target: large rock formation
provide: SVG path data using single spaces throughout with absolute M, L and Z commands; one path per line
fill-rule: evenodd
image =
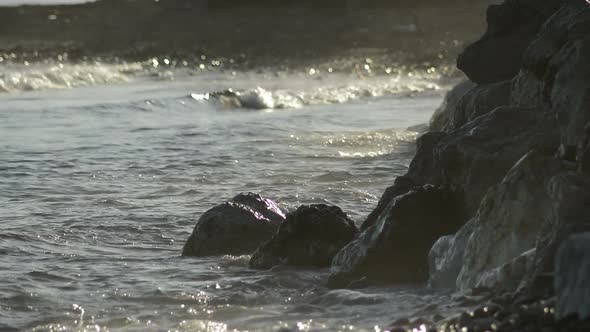
M 490 186 L 498 183 L 515 162 L 530 150 L 537 147 L 549 149 L 558 145 L 556 136 L 555 123 L 551 114 L 528 109 L 505 107 L 501 107 L 491 112 L 479 117 L 450 133 L 434 132 L 427 133 L 418 139 L 416 155 L 411 163 L 407 174 L 396 179 L 394 185 L 386 190 L 377 206 L 362 225 L 361 230 L 365 230 L 372 226 L 388 205 L 397 196 L 403 194 L 415 186 L 430 184 L 448 186 L 462 197 L 468 217 L 473 216 L 481 199 Z
M 542 2 L 530 0 L 506 0 L 502 4 L 489 6 L 487 13 L 487 30 L 480 40 L 468 46 L 459 56 L 457 62 L 457 67 L 463 71 L 474 83 L 492 83 L 510 79 L 518 73 L 521 67 L 523 54 L 543 23 L 561 5 L 561 0 L 547 0 Z
M 570 316 L 577 316 L 581 321 L 590 318 L 590 233 L 581 233 L 570 237 L 566 240 L 557 253 L 555 287 L 557 297 L 556 316 L 561 319 Z
M 183 248 L 182 256 L 204 256 L 229 254 L 233 255 L 248 254 L 254 252 L 256 248 L 273 236 L 285 218 L 284 213 L 276 203 L 257 194 L 249 193 L 237 195 L 230 201 L 217 206 L 205 212 L 200 218 Z
M 285 265 L 309 267 L 324 267 L 328 266 L 337 252 L 354 238 L 358 234 L 358 230 L 353 221 L 338 207 L 321 204 L 307 206 L 301 206 L 295 211 L 288 214 L 286 220 L 280 227 L 277 233 L 267 242 L 257 249 L 250 261 L 251 268 L 267 269 L 277 265 Z
M 428 274 L 428 267 L 427 256 L 430 248 L 439 236 L 454 233 L 460 226 L 464 217 L 461 211 L 461 205 L 454 193 L 447 189 L 429 186 L 415 188 L 407 194 L 399 196 L 389 203 L 376 222 L 345 247 L 337 254 L 332 263 L 332 272 L 327 285 L 333 287 L 347 287 L 352 283 L 364 278 L 374 282 L 416 283 L 426 281 Z
M 456 284 L 456 280 L 463 266 L 463 261 L 465 250 L 467 243 L 473 232 L 475 221 L 473 219 L 468 222 L 455 234 L 441 237 L 432 247 L 428 255 L 429 267 L 429 275 L 428 286 L 434 288 L 455 288 Z
M 538 231 L 542 226 L 546 218 L 551 215 L 552 202 L 546 190 L 548 181 L 563 168 L 561 161 L 538 152 L 532 152 L 528 154 L 513 167 L 502 181 L 488 192 L 481 202 L 479 209 L 474 219 L 474 229 L 465 249 L 462 269 L 457 280 L 457 288 L 464 289 L 480 286 L 493 287 L 505 287 L 515 290 L 527 269 L 512 270 L 511 281 L 506 280 L 505 273 L 500 279 L 498 273 L 503 272 L 502 266 L 526 252 L 535 248 Z

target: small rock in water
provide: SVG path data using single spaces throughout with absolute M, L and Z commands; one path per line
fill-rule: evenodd
M 284 213 L 276 203 L 257 194 L 249 193 L 237 195 L 230 201 L 217 206 L 205 212 L 200 218 L 191 235 L 184 246 L 182 256 L 236 255 L 250 254 L 260 245 L 271 238 L 285 218 Z
M 276 235 L 269 241 L 260 247 L 252 257 L 250 263 L 251 268 L 267 269 L 277 265 L 283 265 L 317 267 L 328 267 L 337 252 L 354 238 L 358 234 L 358 230 L 353 221 L 338 207 L 321 204 L 307 206 L 301 206 L 295 211 L 288 214 L 286 220 L 280 227 Z

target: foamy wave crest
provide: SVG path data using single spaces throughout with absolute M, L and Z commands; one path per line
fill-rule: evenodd
M 396 77 L 387 79 L 379 78 L 346 82 L 342 84 L 332 84 L 328 81 L 322 81 L 325 85 L 310 84 L 316 87 L 297 89 L 278 89 L 270 91 L 260 87 L 247 90 L 239 90 L 227 89 L 222 91 L 206 93 L 191 93 L 191 98 L 197 101 L 208 101 L 223 109 L 251 109 L 255 110 L 272 109 L 284 109 L 299 108 L 303 106 L 344 103 L 361 99 L 400 94 L 408 94 L 438 91 L 443 88 L 432 78 L 409 78 Z
M 0 92 L 34 91 L 48 89 L 58 89 L 69 88 L 99 84 L 105 84 L 127 82 L 132 74 L 139 72 L 143 69 L 140 64 L 118 64 L 114 65 L 100 64 L 60 64 L 50 65 L 13 65 L 4 67 L 5 71 L 0 74 Z

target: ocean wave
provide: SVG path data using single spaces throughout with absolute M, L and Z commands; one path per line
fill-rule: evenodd
M 31 65 L 27 63 L 20 65 L 7 65 L 2 67 L 3 71 L 0 75 L 0 92 L 38 91 L 38 90 L 70 88 L 100 84 L 108 84 L 128 82 L 133 75 L 142 70 L 142 65 L 138 63 L 108 64 L 92 63 L 94 64 L 75 64 L 59 63 L 47 65 Z
M 300 108 L 306 106 L 332 104 L 340 104 L 362 99 L 398 95 L 410 95 L 419 93 L 438 92 L 445 89 L 445 85 L 437 82 L 439 78 L 434 76 L 404 77 L 400 76 L 394 77 L 377 77 L 354 82 L 349 78 L 345 84 L 334 84 L 327 79 L 324 85 L 312 84 L 317 86 L 306 89 L 282 89 L 268 90 L 260 86 L 253 89 L 235 90 L 231 88 L 220 91 L 189 94 L 192 100 L 200 102 L 209 102 L 221 109 L 237 109 L 258 110 L 287 109 Z

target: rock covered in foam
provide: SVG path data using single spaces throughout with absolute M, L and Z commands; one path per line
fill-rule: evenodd
M 442 236 L 456 232 L 461 225 L 464 217 L 461 212 L 461 207 L 455 193 L 449 190 L 432 186 L 416 187 L 411 191 L 394 199 L 385 209 L 374 224 L 368 228 L 338 253 L 332 263 L 332 270 L 327 286 L 336 288 L 347 287 L 356 281 L 365 278 L 370 281 L 392 283 L 417 283 L 426 281 L 428 274 L 428 265 L 427 258 L 428 252 L 435 241 Z
M 314 267 L 322 267 L 329 266 L 335 254 L 358 234 L 358 230 L 353 221 L 338 207 L 321 204 L 306 206 L 301 206 L 295 211 L 289 213 L 276 234 L 266 243 L 259 248 L 251 258 L 250 264 L 251 268 L 267 269 L 277 265 L 284 265 Z
M 183 247 L 182 256 L 203 256 L 232 254 L 230 255 L 250 254 L 260 245 L 271 238 L 285 219 L 284 213 L 276 203 L 257 194 L 249 193 L 237 195 L 229 201 L 206 211 L 199 219 L 192 233 Z
M 570 236 L 559 249 L 556 260 L 556 274 L 554 286 L 557 297 L 556 314 L 557 318 L 564 318 L 575 314 L 579 319 L 584 320 L 590 318 L 590 233 L 586 232 Z

